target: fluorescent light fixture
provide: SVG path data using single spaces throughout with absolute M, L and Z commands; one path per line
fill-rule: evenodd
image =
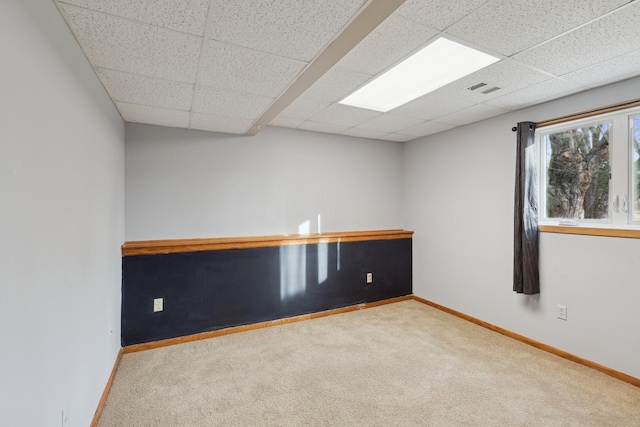
M 386 112 L 498 61 L 498 58 L 444 38 L 440 38 L 435 41 L 339 102 L 338 103 L 377 111 Z

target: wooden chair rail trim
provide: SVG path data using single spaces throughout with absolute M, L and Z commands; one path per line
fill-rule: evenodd
M 412 299 L 412 295 L 397 297 L 373 302 L 365 303 L 334 309 L 268 321 L 245 325 L 238 326 L 173 338 L 138 344 L 127 346 L 123 348 L 124 354 L 159 348 L 174 345 L 201 340 L 264 328 L 298 322 L 306 320 L 319 318 L 378 306 Z
M 413 232 L 399 229 L 389 230 L 357 231 L 338 232 L 304 235 L 274 235 L 189 239 L 161 240 L 132 241 L 126 242 L 122 245 L 122 256 L 129 256 L 189 252 L 234 249 L 240 249 L 294 245 L 345 242 L 402 239 L 412 238 Z
M 595 228 L 591 227 L 571 226 L 539 225 L 539 231 L 542 232 L 583 235 L 612 237 L 625 238 L 640 238 L 640 230 L 634 229 Z
M 92 427 L 96 427 L 97 425 L 111 388 L 118 368 L 122 358 L 123 354 L 123 350 L 121 347 L 117 356 L 111 373 L 99 402 L 90 426 Z
M 616 379 L 629 383 L 640 388 L 640 379 L 612 369 L 608 367 L 580 357 L 540 342 L 502 328 L 481 320 L 449 308 L 422 298 L 412 295 L 413 299 L 420 302 L 455 316 L 504 335 L 508 337 L 550 353 L 574 362 L 597 370 Z

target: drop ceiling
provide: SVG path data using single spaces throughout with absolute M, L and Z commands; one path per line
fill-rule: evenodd
M 54 0 L 88 59 L 125 121 L 238 134 L 254 135 L 267 125 L 402 142 L 425 136 L 613 82 L 640 75 L 640 0 L 322 0 Z M 402 106 L 384 113 L 337 104 L 341 99 L 438 37 L 446 37 L 502 58 L 498 62 Z M 475 90 L 468 89 L 480 83 L 486 84 Z

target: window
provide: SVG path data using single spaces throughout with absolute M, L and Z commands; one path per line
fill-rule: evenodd
M 537 140 L 540 151 L 541 203 L 540 218 L 542 223 L 597 226 L 623 228 L 640 224 L 640 109 L 629 110 L 538 129 Z
M 630 183 L 632 195 L 632 202 L 631 206 L 632 212 L 632 222 L 640 224 L 640 114 L 632 118 L 630 128 L 630 156 L 631 166 Z

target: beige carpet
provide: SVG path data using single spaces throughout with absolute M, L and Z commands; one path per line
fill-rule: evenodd
M 640 426 L 640 389 L 590 369 L 536 349 L 414 301 L 406 301 L 375 308 L 169 347 L 124 355 L 98 426 L 534 426 Z

